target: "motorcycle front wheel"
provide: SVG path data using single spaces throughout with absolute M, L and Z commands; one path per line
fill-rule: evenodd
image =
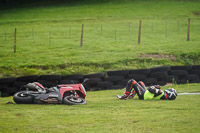
M 34 102 L 33 96 L 30 96 L 29 93 L 28 95 L 26 91 L 22 91 L 17 93 L 13 96 L 13 100 L 18 104 L 33 104 Z
M 78 105 L 87 104 L 85 100 L 86 99 L 80 98 L 79 98 L 72 96 L 65 96 L 63 99 L 63 103 L 69 105 Z

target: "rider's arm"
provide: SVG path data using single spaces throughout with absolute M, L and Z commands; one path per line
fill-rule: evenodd
M 150 86 L 148 89 L 148 91 L 156 95 L 162 94 L 164 92 L 160 89 L 158 89 L 154 86 Z

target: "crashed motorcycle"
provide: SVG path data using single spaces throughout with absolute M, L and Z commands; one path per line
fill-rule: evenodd
M 32 83 L 30 83 L 24 86 L 25 90 L 23 91 L 17 92 L 13 97 L 14 101 L 18 104 L 58 104 L 75 105 L 86 104 L 86 100 L 85 99 L 86 95 L 86 91 L 83 85 L 83 83 L 81 84 L 70 84 L 58 85 L 55 87 L 47 88 L 43 87 L 40 83 L 36 82 Z M 85 82 L 88 80 L 84 81 Z

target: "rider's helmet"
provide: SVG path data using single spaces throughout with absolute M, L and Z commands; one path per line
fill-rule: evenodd
M 27 88 L 33 90 L 37 90 L 39 92 L 44 92 L 45 90 L 45 89 L 42 84 L 41 84 L 37 82 L 32 82 L 34 83 L 28 83 L 26 86 Z
M 170 88 L 168 89 L 167 89 L 164 91 L 167 95 L 168 96 L 168 100 L 175 100 L 177 96 L 177 91 L 175 89 L 171 88 Z

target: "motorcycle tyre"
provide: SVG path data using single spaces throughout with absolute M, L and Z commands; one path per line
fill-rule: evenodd
M 84 100 L 86 99 L 80 98 L 76 98 L 82 101 L 80 102 L 76 102 L 69 100 L 74 97 L 72 96 L 65 96 L 63 99 L 63 104 L 70 105 L 81 105 L 86 104 L 88 103 Z
M 26 92 L 20 91 L 22 92 L 18 92 L 13 96 L 13 100 L 18 104 L 33 104 L 34 103 L 34 99 L 33 96 L 28 95 L 23 97 L 22 97 L 19 95 Z

